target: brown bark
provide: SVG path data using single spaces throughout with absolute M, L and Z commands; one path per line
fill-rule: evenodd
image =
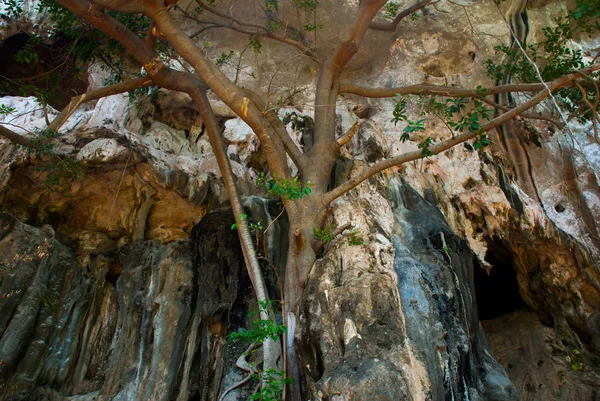
M 404 10 L 397 15 L 392 22 L 388 23 L 381 23 L 371 22 L 369 26 L 370 29 L 382 31 L 388 31 L 392 32 L 396 30 L 398 23 L 415 12 L 421 10 L 426 6 L 432 4 L 436 3 L 440 0 L 422 0 L 416 4 Z
M 329 180 L 329 175 L 332 169 L 339 151 L 339 147 L 335 138 L 335 109 L 337 101 L 339 81 L 341 75 L 345 67 L 350 60 L 358 51 L 371 22 L 387 0 L 373 0 L 369 1 L 361 1 L 355 18 L 350 28 L 344 35 L 330 56 L 322 65 L 317 84 L 315 100 L 315 143 L 308 153 L 308 158 L 316 162 L 308 167 L 305 173 L 307 179 L 314 183 L 316 191 L 325 191 Z
M 582 73 L 576 72 L 559 78 L 548 85 L 550 92 L 545 89 L 540 92 L 528 101 L 493 119 L 482 125 L 480 131 L 474 132 L 467 132 L 430 146 L 429 149 L 433 155 L 440 153 L 470 139 L 474 138 L 482 132 L 488 131 L 513 118 L 530 109 L 548 97 L 550 93 L 560 88 L 570 84 L 584 75 L 594 71 L 600 70 L 600 64 L 596 64 L 583 70 Z M 421 151 L 418 150 L 385 160 L 367 168 L 362 172 L 342 185 L 325 194 L 322 201 L 328 204 L 351 189 L 355 187 L 368 178 L 386 169 L 400 165 L 406 162 L 416 160 L 422 158 Z
M 261 113 L 252 103 L 248 103 L 248 99 L 244 91 L 235 85 L 218 69 L 207 61 L 194 42 L 186 36 L 179 26 L 170 16 L 165 7 L 155 7 L 145 10 L 146 14 L 155 21 L 165 39 L 171 44 L 180 56 L 194 68 L 196 72 L 213 92 L 244 121 L 251 127 L 260 140 L 272 173 L 280 178 L 289 178 L 290 174 L 287 164 L 284 148 L 280 141 L 277 141 L 272 129 Z
M 141 87 L 150 85 L 153 82 L 147 77 L 139 77 L 108 86 L 89 91 L 81 95 L 73 97 L 69 103 L 53 121 L 48 125 L 48 130 L 55 132 L 57 132 L 60 128 L 77 109 L 82 103 L 91 101 L 117 94 L 134 90 Z
M 36 149 L 38 148 L 38 144 L 35 142 L 7 128 L 0 123 L 0 135 L 8 139 L 13 143 L 27 147 L 27 148 Z

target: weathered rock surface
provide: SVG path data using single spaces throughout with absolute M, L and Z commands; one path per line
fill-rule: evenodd
M 0 215 L 0 241 L 4 294 L 1 299 L 0 374 L 2 381 L 1 397 L 8 400 L 57 399 L 80 394 L 79 400 L 127 400 L 216 399 L 221 381 L 223 351 L 228 325 L 235 328 L 244 324 L 246 295 L 249 290 L 249 279 L 242 277 L 243 263 L 235 232 L 228 228 L 233 220 L 229 210 L 210 214 L 195 232 L 193 242 L 187 239 L 165 245 L 155 242 L 137 242 L 108 252 L 92 254 L 88 267 L 83 268 L 64 246 L 55 239 L 53 230 L 49 225 L 38 229 L 25 225 L 9 214 Z M 235 321 L 230 321 L 229 313 L 236 301 L 243 304 L 236 309 Z
M 301 322 L 302 330 L 298 337 L 302 352 L 302 359 L 316 384 L 316 392 L 321 399 L 384 400 L 439 400 L 447 398 L 458 400 L 517 400 L 517 393 L 503 369 L 490 355 L 478 318 L 474 300 L 473 275 L 473 258 L 465 241 L 452 232 L 436 206 L 426 201 L 405 182 L 400 183 L 393 178 L 387 195 L 394 218 L 387 227 L 381 225 L 373 227 L 369 236 L 375 240 L 354 249 L 345 244 L 334 245 L 315 266 L 308 283 Z M 382 216 L 385 212 L 372 209 L 364 213 Z
M 561 332 L 560 327 L 554 328 L 543 325 L 535 314 L 525 310 L 519 310 L 508 315 L 483 322 L 483 326 L 486 332 L 491 351 L 496 358 L 505 368 L 520 394 L 520 401 L 562 400 L 569 401 L 589 400 L 594 401 L 600 397 L 600 373 L 597 369 L 597 361 L 593 361 L 592 354 L 577 347 L 570 347 L 569 344 L 572 340 L 568 333 Z
M 600 350 L 600 206 L 600 146 L 586 134 L 590 127 L 577 127 L 573 142 L 563 139 L 543 122 L 528 128 L 537 140 L 524 146 L 530 160 L 532 178 L 541 205 L 517 186 L 511 164 L 499 150 L 475 152 L 468 144 L 375 177 L 332 204 L 330 222 L 333 228 L 349 222 L 358 228 L 365 244 L 352 247 L 340 240 L 326 246 L 308 281 L 298 342 L 311 400 L 516 400 L 598 400 L 598 357 Z M 0 216 L 1 295 L 0 309 L 0 398 L 14 400 L 217 400 L 221 391 L 236 384 L 248 374 L 232 366 L 247 345 L 226 343 L 226 334 L 248 325 L 247 312 L 254 307 L 229 210 L 210 211 L 226 203 L 215 158 L 188 96 L 166 91 L 133 107 L 126 95 L 116 95 L 82 107 L 63 126 L 57 150 L 88 164 L 84 179 L 49 189 L 44 184 L 52 174 L 38 170 L 46 161 L 0 142 L 0 208 L 18 217 Z M 474 59 L 493 57 L 493 48 L 507 31 L 493 2 L 464 2 L 459 6 L 446 1 L 421 16 L 421 23 L 404 22 L 395 35 L 371 34 L 343 77 L 366 85 L 387 87 L 418 83 L 477 87 L 491 84 Z M 313 102 L 314 66 L 312 60 L 291 56 L 286 47 L 264 43 L 262 58 L 242 57 L 247 38 L 233 32 L 210 30 L 205 40 L 229 39 L 241 65 L 240 84 L 263 94 L 268 86 L 272 105 L 280 98 L 294 106 L 279 110 L 280 118 L 295 112 L 297 118 L 310 126 L 311 112 L 301 108 Z M 399 141 L 404 125 L 390 122 L 392 102 L 347 96 L 337 109 L 339 137 L 358 121 L 361 130 L 344 149 L 331 181 L 334 187 L 381 158 L 417 149 L 418 139 Z M 210 98 L 221 121 L 241 193 L 255 196 L 254 177 L 266 166 L 255 135 L 220 101 Z M 4 97 L 2 103 L 18 111 L 0 117 L 22 134 L 45 127 L 45 113 L 33 98 Z M 268 232 L 267 253 L 282 279 L 287 237 L 284 216 Z M 531 2 L 530 37 L 539 39 L 542 26 L 564 10 L 566 2 Z M 279 212 L 277 206 L 255 197 L 245 199 L 250 220 L 266 227 Z M 347 21 L 355 1 L 323 4 L 327 22 Z M 432 120 L 426 128 L 434 142 L 451 136 L 444 125 Z M 256 384 L 251 382 L 230 392 L 225 401 L 247 400 Z M 312 144 L 311 134 L 288 125 L 294 140 L 305 150 Z M 90 66 L 90 88 L 100 87 L 107 76 L 97 66 Z M 33 14 L 30 23 L 19 21 L 27 29 L 43 29 L 47 16 Z M 265 269 L 273 298 L 278 298 L 277 278 L 271 268 Z M 334 38 L 342 32 L 336 24 L 319 35 Z M 14 33 L 18 24 L 1 24 L 0 35 Z M 597 39 L 585 45 L 592 55 L 598 52 Z M 239 71 L 227 64 L 223 71 L 233 78 Z M 206 49 L 210 57 L 219 57 L 221 47 Z M 492 285 L 484 287 L 479 277 L 489 274 Z M 481 302 L 487 290 L 497 298 Z M 35 2 L 26 1 L 26 9 L 32 14 Z M 328 55 L 329 42 L 317 49 Z M 48 106 L 49 119 L 59 113 Z M 515 305 L 530 311 L 510 312 Z M 509 278 L 495 282 L 498 272 Z M 496 302 L 507 309 L 489 307 Z

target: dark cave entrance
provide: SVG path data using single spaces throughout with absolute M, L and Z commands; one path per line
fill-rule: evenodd
M 17 33 L 0 42 L 0 92 L 0 96 L 30 96 L 43 97 L 47 103 L 56 109 L 60 110 L 65 107 L 73 96 L 85 93 L 88 85 L 87 76 L 79 62 L 73 54 L 74 41 L 65 35 L 58 35 L 49 43 L 34 42 L 35 44 L 28 43 L 30 35 L 23 33 Z M 25 49 L 27 56 L 27 61 L 15 57 Z
M 514 259 L 510 251 L 501 240 L 496 239 L 488 241 L 488 250 L 485 257 L 486 262 L 493 266 L 488 276 L 487 271 L 474 259 L 474 280 L 477 306 L 479 319 L 482 320 L 492 319 L 527 306 L 519 293 L 516 271 L 514 264 Z

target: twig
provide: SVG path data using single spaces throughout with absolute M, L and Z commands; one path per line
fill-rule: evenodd
M 352 138 L 358 131 L 360 124 L 357 120 L 345 135 L 337 140 L 338 147 L 342 147 L 349 142 Z

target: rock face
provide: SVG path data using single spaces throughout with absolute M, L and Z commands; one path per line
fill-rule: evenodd
M 452 232 L 436 206 L 426 201 L 407 184 L 393 179 L 387 192 L 394 218 L 390 231 L 380 227 L 376 233 L 377 242 L 362 246 L 372 248 L 353 252 L 346 244 L 336 246 L 315 266 L 307 287 L 301 325 L 303 329 L 298 338 L 305 355 L 301 358 L 317 383 L 317 394 L 323 399 L 380 400 L 438 400 L 445 399 L 464 400 L 517 400 L 517 392 L 501 366 L 492 358 L 478 320 L 473 287 L 473 258 L 465 241 Z
M 600 396 L 600 230 L 600 145 L 585 133 L 592 128 L 575 126 L 574 142 L 566 141 L 544 122 L 525 127 L 537 140 L 523 144 L 536 196 L 528 196 L 518 184 L 510 161 L 499 148 L 476 151 L 468 144 L 373 177 L 331 204 L 327 224 L 334 228 L 350 223 L 358 230 L 362 244 L 353 246 L 341 237 L 324 246 L 311 272 L 304 295 L 297 342 L 305 375 L 306 400 L 328 401 L 419 401 L 598 400 Z M 126 95 L 111 96 L 76 111 L 60 130 L 57 153 L 74 158 L 83 170 L 76 181 L 55 175 L 47 160 L 0 141 L 0 213 L 0 238 L 0 400 L 103 401 L 115 400 L 238 401 L 249 399 L 256 385 L 247 371 L 234 366 L 249 345 L 227 341 L 228 334 L 250 326 L 255 304 L 214 154 L 205 137 L 202 122 L 187 95 L 165 91 L 133 107 Z M 423 24 L 404 24 L 394 36 L 370 35 L 343 77 L 366 85 L 386 87 L 418 83 L 475 87 L 490 84 L 474 59 L 492 57 L 497 38 L 508 33 L 493 2 L 442 2 L 421 16 Z M 266 245 L 258 234 L 259 248 L 274 264 L 263 269 L 272 299 L 280 299 L 278 281 L 284 279 L 289 225 L 277 201 L 263 199 L 253 180 L 267 167 L 255 134 L 221 102 L 210 99 L 218 115 L 249 221 L 268 229 Z M 310 112 L 299 108 L 314 101 L 309 90 L 299 89 L 291 95 L 280 88 L 313 88 L 313 61 L 293 55 L 280 46 L 263 43 L 264 58 L 247 59 L 237 33 L 218 33 L 230 41 L 243 69 L 239 83 L 259 93 L 295 99 L 297 107 L 280 108 L 279 114 L 299 147 L 305 151 L 313 144 L 314 122 Z M 336 111 L 339 137 L 358 121 L 360 130 L 342 150 L 330 183 L 333 188 L 381 159 L 417 149 L 418 138 L 401 142 L 402 125 L 390 122 L 393 102 L 347 96 Z M 16 110 L 14 115 L 0 114 L 0 119 L 22 134 L 42 128 L 59 113 L 49 106 L 45 112 L 34 98 L 2 97 L 1 104 Z M 543 22 L 564 11 L 564 2 L 531 2 L 531 39 L 539 38 Z M 323 4 L 327 18 L 347 22 L 355 1 Z M 427 132 L 434 142 L 451 137 L 445 125 L 428 121 Z M 98 65 L 90 66 L 90 88 L 96 88 L 107 78 Z M 32 30 L 45 29 L 49 16 L 37 14 L 31 17 Z M 1 22 L 1 34 L 28 25 Z M 318 36 L 338 36 L 340 23 Z M 598 53 L 598 40 L 585 45 L 590 54 Z M 260 362 L 260 351 L 248 357 L 249 364 Z M 239 74 L 228 64 L 223 71 L 231 77 Z M 32 15 L 35 1 L 26 1 L 26 8 Z M 296 69 L 280 67 L 294 59 Z M 222 52 L 208 48 L 209 58 Z M 328 42 L 318 51 L 329 52 Z
M 6 400 L 59 399 L 69 395 L 84 394 L 79 400 L 129 400 L 216 399 L 221 381 L 223 351 L 228 324 L 235 328 L 244 324 L 245 296 L 249 289 L 249 279 L 243 276 L 243 262 L 235 232 L 228 229 L 233 219 L 229 210 L 209 214 L 197 228 L 192 241 L 185 239 L 165 245 L 151 241 L 132 244 L 108 252 L 93 254 L 85 270 L 63 245 L 57 241 L 50 225 L 37 229 L 21 223 L 12 215 L 2 213 L 0 240 L 5 292 L 0 302 L 2 314 L 2 334 L 0 338 L 2 395 Z M 235 312 L 241 316 L 228 318 L 235 302 L 239 302 Z M 221 263 L 225 263 L 228 269 L 221 269 Z
M 568 346 L 571 341 L 568 334 L 543 325 L 536 315 L 526 310 L 521 309 L 506 316 L 484 322 L 484 326 L 492 352 L 499 362 L 506 367 L 510 377 L 518 390 L 521 401 L 554 400 L 597 400 L 600 395 L 600 375 L 587 355 L 581 353 L 578 348 Z

